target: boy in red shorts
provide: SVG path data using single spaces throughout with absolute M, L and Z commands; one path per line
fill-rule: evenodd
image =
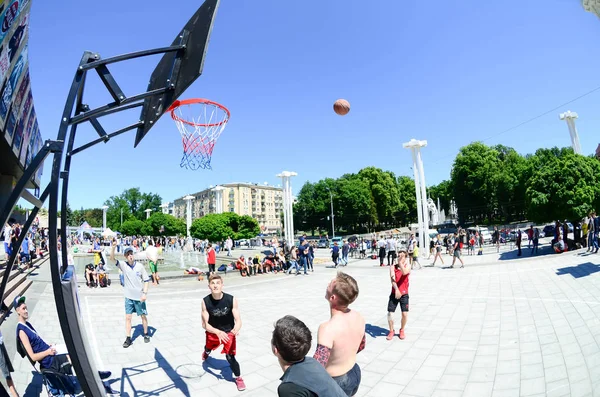
M 208 279 L 209 287 L 211 293 L 204 298 L 202 302 L 202 325 L 206 332 L 206 343 L 202 357 L 203 362 L 207 359 L 211 351 L 215 350 L 218 346 L 223 345 L 223 349 L 221 353 L 225 353 L 228 362 L 235 377 L 235 382 L 239 391 L 245 390 L 246 386 L 241 376 L 240 367 L 235 357 L 236 351 L 236 337 L 240 330 L 242 325 L 237 299 L 231 295 L 223 292 L 223 281 L 220 275 L 212 273 Z

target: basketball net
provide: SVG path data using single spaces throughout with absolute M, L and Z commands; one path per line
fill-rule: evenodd
M 210 164 L 213 150 L 217 140 L 226 126 L 230 116 L 229 110 L 218 103 L 203 99 L 187 99 L 189 100 L 176 101 L 169 109 L 179 131 L 181 135 L 183 147 L 183 156 L 181 160 L 180 167 L 194 170 L 201 169 L 213 169 Z

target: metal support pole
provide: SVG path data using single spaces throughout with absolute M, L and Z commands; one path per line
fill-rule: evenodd
M 334 217 L 333 198 L 333 195 L 330 189 L 331 188 L 327 188 L 330 194 L 331 213 L 332 234 L 332 238 L 335 238 L 335 234 Z
M 191 237 L 190 231 L 192 220 L 192 215 L 191 211 L 192 207 L 191 202 L 194 198 L 194 196 L 189 195 L 182 198 L 187 201 L 186 212 L 186 219 L 187 233 L 187 237 Z
M 424 232 L 423 227 L 423 209 L 421 201 L 421 195 L 419 175 L 418 165 L 416 153 L 416 148 L 412 147 L 411 150 L 413 162 L 413 167 L 415 186 L 415 191 L 417 204 L 418 224 L 419 238 L 420 244 L 423 244 L 422 237 Z
M 419 173 L 419 181 L 421 192 L 421 201 L 423 209 L 422 211 L 423 217 L 423 225 L 424 231 L 423 236 L 420 240 L 422 244 L 419 251 L 423 257 L 429 249 L 429 212 L 427 204 L 426 184 L 425 179 L 422 159 L 420 150 L 420 146 L 417 150 L 417 158 Z

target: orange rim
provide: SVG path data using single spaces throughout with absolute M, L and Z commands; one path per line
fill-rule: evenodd
M 177 100 L 171 105 L 167 111 L 169 111 L 173 120 L 181 122 L 191 126 L 212 127 L 219 126 L 227 123 L 230 117 L 230 111 L 224 106 L 216 102 L 210 100 L 198 98 L 191 98 L 193 99 Z M 180 106 L 187 105 L 192 105 L 194 104 L 204 104 L 216 106 L 225 112 L 226 118 L 222 121 L 217 123 L 207 124 L 196 123 L 180 118 L 175 112 Z

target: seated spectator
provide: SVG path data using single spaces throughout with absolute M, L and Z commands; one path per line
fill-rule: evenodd
M 284 372 L 281 378 L 282 382 L 278 387 L 278 397 L 285 397 L 302 396 L 311 397 L 346 397 L 346 394 L 318 361 L 311 357 L 305 357 L 311 347 L 312 339 L 311 331 L 303 322 L 293 316 L 287 315 L 276 322 L 271 341 L 272 351 L 277 358 L 280 366 Z
M 109 278 L 103 262 L 99 262 L 98 267 L 96 269 L 98 284 L 101 288 L 109 287 L 110 283 L 110 279 Z
M 567 252 L 568 250 L 568 248 L 565 244 L 563 240 L 560 240 L 554 244 L 553 245 L 554 250 L 556 253 L 560 253 Z
M 251 256 L 249 256 L 246 260 L 246 266 L 248 271 L 248 275 L 256 275 L 256 269 L 253 264 L 253 261 Z
M 273 254 L 270 254 L 264 258 L 262 264 L 264 274 L 265 273 L 269 273 L 274 270 L 274 259 Z
M 50 369 L 61 374 L 69 376 L 73 375 L 70 358 L 66 353 L 60 354 L 56 350 L 64 350 L 64 346 L 50 345 L 44 341 L 29 321 L 29 315 L 24 296 L 17 296 L 15 300 L 15 310 L 18 315 L 18 321 L 16 330 L 17 342 L 17 350 L 23 358 L 26 354 L 33 362 L 39 362 L 41 369 Z M 119 394 L 119 392 L 113 390 L 108 383 L 103 383 L 105 390 L 108 394 Z M 107 371 L 99 371 L 98 373 L 101 379 L 106 379 L 111 376 L 111 372 Z M 80 389 L 80 387 L 75 388 Z
M 97 267 L 90 263 L 86 265 L 85 270 L 85 274 L 86 284 L 89 288 L 93 288 L 98 286 L 98 277 L 97 273 L 96 268 Z
M 235 264 L 235 268 L 240 271 L 240 276 L 245 277 L 251 275 L 249 274 L 245 259 L 243 255 L 241 256 L 240 256 Z
M 292 247 L 290 251 L 289 258 L 289 267 L 287 271 L 287 274 L 291 274 L 291 273 L 294 269 L 297 276 L 300 272 L 300 271 L 297 260 L 298 256 L 298 250 L 296 247 Z
M 257 253 L 253 259 L 254 274 L 255 272 L 255 275 L 258 271 L 258 274 L 262 274 L 263 267 L 261 263 L 260 262 L 260 258 L 258 254 Z

